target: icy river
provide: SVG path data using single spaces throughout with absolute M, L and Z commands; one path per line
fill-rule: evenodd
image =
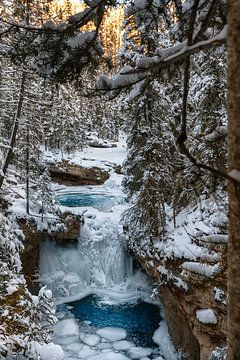
M 121 189 L 111 179 L 106 185 L 98 187 L 78 187 L 65 189 L 58 191 L 57 199 L 61 205 L 62 211 L 70 211 L 76 214 L 84 214 L 84 224 L 81 228 L 78 244 L 66 246 L 57 245 L 52 242 L 45 242 L 42 246 L 40 256 L 40 267 L 41 283 L 48 286 L 52 290 L 57 308 L 57 316 L 59 321 L 54 330 L 54 342 L 62 346 L 65 360 L 129 360 L 133 359 L 146 360 L 176 360 L 177 357 L 169 337 L 166 324 L 159 301 L 154 301 L 151 297 L 152 287 L 146 275 L 139 270 L 134 270 L 131 256 L 127 253 L 122 226 L 120 222 L 122 214 L 126 207 Z

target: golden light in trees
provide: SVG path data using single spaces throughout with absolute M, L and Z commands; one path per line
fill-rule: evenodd
M 119 6 L 115 8 L 108 8 L 104 16 L 99 32 L 102 43 L 105 51 L 105 55 L 109 58 L 114 62 L 115 62 L 117 54 L 122 44 L 122 34 L 121 25 L 124 15 L 124 10 L 122 6 Z M 72 15 L 82 11 L 84 9 L 85 5 L 78 0 L 53 0 L 49 5 L 49 13 L 50 17 L 59 21 L 65 20 L 67 18 Z M 91 21 L 85 26 L 82 29 L 90 31 L 96 27 Z

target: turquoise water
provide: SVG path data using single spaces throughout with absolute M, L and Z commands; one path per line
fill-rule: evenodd
M 123 203 L 124 199 L 120 196 L 108 195 L 100 194 L 96 194 L 74 193 L 69 193 L 67 194 L 59 195 L 57 196 L 57 200 L 60 205 L 71 207 L 77 207 L 92 206 L 97 208 L 101 210 L 112 207 L 112 206 Z
M 76 302 L 69 303 L 71 312 L 73 313 L 75 317 L 81 321 L 90 321 L 92 326 L 99 328 L 108 326 L 113 327 L 118 327 L 126 329 L 128 333 L 128 339 L 133 341 L 136 345 L 146 347 L 156 347 L 156 344 L 152 340 L 153 332 L 159 327 L 159 323 L 161 319 L 159 306 L 140 301 L 140 300 L 132 304 L 130 303 L 109 305 L 102 303 L 101 298 L 95 295 L 90 295 Z M 64 310 L 60 308 L 57 310 Z M 65 305 L 60 305 L 64 307 Z

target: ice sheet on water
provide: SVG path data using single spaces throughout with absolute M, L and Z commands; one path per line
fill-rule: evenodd
M 72 343 L 66 346 L 66 350 L 68 350 L 72 352 L 77 353 L 82 349 L 83 345 L 84 344 L 77 342 L 73 342 L 75 343 Z
M 102 328 L 96 332 L 97 334 L 98 335 L 110 341 L 116 341 L 125 339 L 127 336 L 127 332 L 126 330 L 122 328 L 110 327 L 105 327 L 103 328 Z
M 102 353 L 98 355 L 87 358 L 87 360 L 129 360 L 131 359 L 122 354 L 116 353 L 111 351 L 107 353 Z
M 96 350 L 92 349 L 87 345 L 84 345 L 80 351 L 79 350 L 78 357 L 81 359 L 87 359 L 91 356 L 96 355 L 99 353 Z
M 140 359 L 144 357 L 149 356 L 152 354 L 152 349 L 148 348 L 138 347 L 131 347 L 128 353 L 128 354 L 131 358 L 132 359 Z
M 123 341 L 117 341 L 113 343 L 113 348 L 119 351 L 126 351 L 130 349 L 130 348 L 134 346 L 134 343 L 131 342 L 126 340 L 121 340 Z
M 98 345 L 101 339 L 100 336 L 93 334 L 86 334 L 86 335 L 82 340 L 84 343 L 90 346 L 94 346 Z
M 63 358 L 64 354 L 62 348 L 58 345 L 51 343 L 43 345 L 37 344 L 36 345 L 36 351 L 39 356 L 40 356 L 41 360 L 50 360 L 48 359 L 55 360 L 63 360 Z
M 63 337 L 58 337 L 54 338 L 54 342 L 57 344 L 61 345 L 63 347 L 69 345 L 78 341 L 79 341 L 79 340 L 78 336 L 67 336 Z
M 101 350 L 105 349 L 109 349 L 112 348 L 112 344 L 107 342 L 102 342 L 98 344 L 97 347 L 97 348 Z

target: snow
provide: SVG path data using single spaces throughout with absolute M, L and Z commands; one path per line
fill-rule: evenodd
M 215 294 L 214 298 L 217 303 L 221 303 L 225 305 L 226 305 L 226 302 L 225 297 L 226 297 L 225 293 L 222 289 L 215 287 L 214 286 L 214 292 Z
M 195 273 L 201 275 L 208 277 L 213 277 L 216 273 L 220 271 L 220 267 L 219 264 L 211 265 L 201 263 L 197 262 L 185 262 L 182 264 L 182 268 Z
M 128 353 L 132 360 L 133 359 L 142 359 L 140 358 L 144 357 L 148 356 L 152 354 L 152 349 L 148 348 L 138 347 L 131 347 L 131 348 Z
M 98 335 L 86 334 L 86 335 L 82 340 L 84 343 L 90 346 L 94 346 L 98 345 L 101 339 Z
M 116 341 L 125 339 L 127 336 L 127 332 L 125 329 L 112 327 L 104 327 L 96 332 L 97 334 L 98 335 L 104 338 L 109 341 Z
M 85 359 L 89 357 L 97 354 L 97 353 L 93 348 L 92 350 L 89 346 L 85 345 L 84 345 L 80 351 L 79 350 L 78 357 L 81 359 Z
M 103 353 L 98 355 L 92 356 L 91 356 L 86 360 L 130 360 L 129 358 L 122 354 L 117 353 L 110 351 L 112 352 Z
M 122 351 L 126 351 L 130 349 L 130 348 L 134 346 L 135 345 L 131 342 L 126 340 L 121 340 L 123 341 L 117 341 L 113 343 L 113 348 L 116 350 Z
M 56 324 L 54 330 L 56 335 L 59 337 L 63 337 L 68 336 L 68 337 L 73 336 L 79 336 L 79 328 L 77 323 L 75 319 L 64 319 L 66 320 L 59 321 L 57 325 Z
M 6 288 L 8 295 L 12 295 L 14 292 L 18 291 L 18 287 L 16 286 L 9 286 Z
M 217 318 L 213 310 L 211 309 L 201 309 L 196 311 L 196 316 L 199 322 L 203 323 L 204 324 L 217 324 Z
M 165 320 L 161 321 L 158 329 L 154 332 L 153 339 L 154 342 L 159 345 L 162 354 L 165 359 L 170 360 L 176 360 L 178 357 L 177 353 L 171 340 L 171 338 L 169 334 L 167 324 Z
M 40 356 L 41 360 L 63 360 L 64 353 L 63 352 L 62 348 L 58 345 L 51 343 L 43 345 L 37 344 L 37 342 L 35 346 L 37 354 Z

